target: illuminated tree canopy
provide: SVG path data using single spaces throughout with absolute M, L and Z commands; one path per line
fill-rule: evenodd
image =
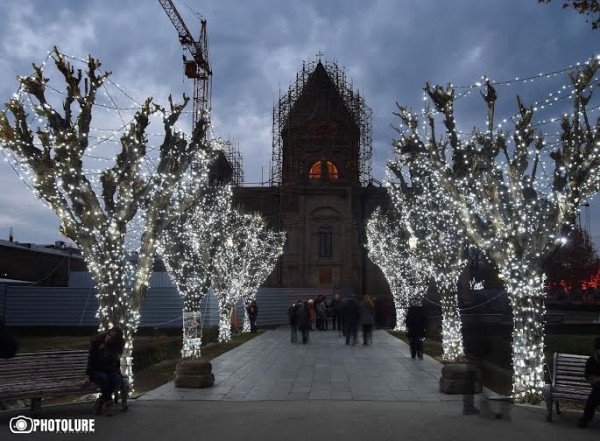
M 194 313 L 200 318 L 200 303 L 208 293 L 213 276 L 216 253 L 220 250 L 226 238 L 224 234 L 232 217 L 232 192 L 230 186 L 220 186 L 208 187 L 207 182 L 207 171 L 206 161 L 200 161 L 197 167 L 196 181 L 181 187 L 177 193 L 170 208 L 174 213 L 174 220 L 165 228 L 160 247 L 164 263 L 184 302 L 183 314 Z M 182 358 L 197 358 L 201 357 L 200 344 L 200 337 L 195 329 L 189 329 L 191 335 L 187 335 L 184 327 Z M 192 192 L 197 194 L 196 203 L 181 212 L 179 205 Z
M 483 95 L 488 111 L 488 126 L 486 131 L 474 130 L 470 136 L 462 136 L 458 130 L 454 112 L 455 94 L 453 87 L 426 86 L 425 90 L 434 110 L 425 111 L 423 129 L 418 117 L 406 108 L 400 107 L 398 113 L 402 126 L 396 145 L 402 155 L 428 169 L 433 182 L 451 203 L 470 242 L 486 253 L 497 266 L 511 302 L 513 313 L 513 395 L 517 400 L 534 402 L 540 399 L 543 384 L 544 344 L 543 262 L 556 245 L 557 237 L 565 225 L 572 225 L 581 202 L 598 192 L 600 177 L 600 120 L 594 124 L 590 121 L 588 106 L 592 97 L 593 80 L 598 71 L 600 60 L 596 57 L 569 73 L 573 113 L 562 115 L 560 140 L 547 145 L 543 133 L 536 131 L 533 121 L 534 107 L 527 107 L 518 99 L 518 112 L 512 137 L 494 127 L 494 114 L 497 95 L 493 85 L 488 81 Z M 445 134 L 440 137 L 437 128 L 438 116 L 442 120 Z M 552 166 L 553 173 L 544 172 Z
M 212 288 L 218 300 L 220 312 L 219 334 L 218 339 L 221 343 L 231 340 L 231 320 L 235 306 L 240 301 L 247 300 L 254 297 L 258 289 L 272 271 L 278 258 L 282 253 L 286 234 L 270 230 L 262 216 L 256 213 L 244 213 L 234 210 L 227 227 L 223 231 L 224 238 L 215 254 L 214 270 L 212 281 Z
M 147 290 L 158 238 L 170 220 L 166 216 L 166 210 L 179 181 L 186 178 L 191 163 L 198 154 L 210 151 L 210 145 L 205 142 L 209 116 L 204 116 L 188 139 L 175 127 L 188 101 L 185 95 L 183 104 L 175 104 L 169 98 L 169 110 L 154 104 L 151 98 L 133 107 L 134 114 L 128 122 L 124 120 L 124 113 L 131 111 L 118 106 L 108 92 L 108 86 L 117 87 L 109 80 L 110 72 L 100 72 L 101 61 L 90 57 L 82 63 L 85 73 L 71 65 L 80 61 L 65 56 L 55 48 L 51 55 L 56 71 L 45 72 L 43 66 L 33 65 L 33 75 L 18 78 L 20 89 L 0 113 L 0 140 L 3 150 L 39 199 L 45 202 L 60 218 L 62 234 L 75 242 L 81 250 L 98 290 L 100 328 L 105 329 L 114 325 L 123 326 L 126 342 L 122 365 L 126 374 L 132 376 L 132 338 L 139 321 L 139 310 Z M 120 129 L 107 136 L 98 136 L 92 129 L 92 113 L 108 110 L 121 119 Z M 152 117 L 162 120 L 162 141 L 155 147 L 148 142 L 148 130 Z M 52 75 L 66 83 L 64 92 L 49 79 Z M 126 244 L 132 234 L 138 238 L 135 244 Z M 182 208 L 194 202 L 190 199 L 180 203 Z M 99 96 L 103 99 L 102 106 L 97 103 Z M 102 164 L 93 168 L 91 162 Z

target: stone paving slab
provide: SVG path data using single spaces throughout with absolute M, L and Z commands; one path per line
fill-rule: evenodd
M 212 360 L 215 385 L 210 388 L 199 389 L 177 388 L 171 382 L 141 396 L 138 400 L 197 400 L 252 401 L 276 400 L 289 401 L 322 400 L 395 401 L 454 401 L 463 400 L 461 395 L 439 394 L 439 380 L 442 364 L 425 354 L 424 360 L 411 359 L 408 345 L 383 330 L 375 330 L 372 345 L 347 345 L 337 331 L 312 331 L 307 345 L 289 343 L 289 327 L 282 327 L 275 330 L 268 331 L 240 346 Z

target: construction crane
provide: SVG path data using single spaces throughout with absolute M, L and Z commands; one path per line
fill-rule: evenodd
M 188 50 L 192 58 L 190 61 L 183 55 L 185 76 L 194 80 L 193 111 L 193 128 L 195 128 L 203 112 L 210 109 L 211 80 L 212 72 L 210 68 L 208 56 L 208 47 L 206 29 L 206 20 L 201 20 L 200 36 L 198 41 L 194 40 L 188 28 L 171 0 L 158 0 L 178 32 L 181 45 Z

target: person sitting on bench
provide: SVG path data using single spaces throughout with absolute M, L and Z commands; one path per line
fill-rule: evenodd
M 594 351 L 591 357 L 587 360 L 584 374 L 585 378 L 592 386 L 592 390 L 586 402 L 583 415 L 578 421 L 578 426 L 582 428 L 586 427 L 593 417 L 595 412 L 595 408 L 600 404 L 600 336 L 594 340 Z
M 120 360 L 124 347 L 123 329 L 117 327 L 113 327 L 107 331 L 94 336 L 91 340 L 86 373 L 87 377 L 84 386 L 92 382 L 98 385 L 101 389 L 101 395 L 94 403 L 92 410 L 94 415 L 98 415 L 102 413 L 107 416 L 113 416 L 113 408 L 112 393 L 122 385 L 123 380 L 120 368 Z

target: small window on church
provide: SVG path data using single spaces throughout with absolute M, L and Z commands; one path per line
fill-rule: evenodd
M 320 258 L 332 258 L 332 227 L 324 225 L 319 227 L 318 234 L 318 254 Z
M 316 161 L 312 166 L 309 172 L 309 179 L 314 180 L 327 179 L 331 180 L 335 180 L 339 179 L 339 174 L 337 169 L 335 165 L 330 161 Z

